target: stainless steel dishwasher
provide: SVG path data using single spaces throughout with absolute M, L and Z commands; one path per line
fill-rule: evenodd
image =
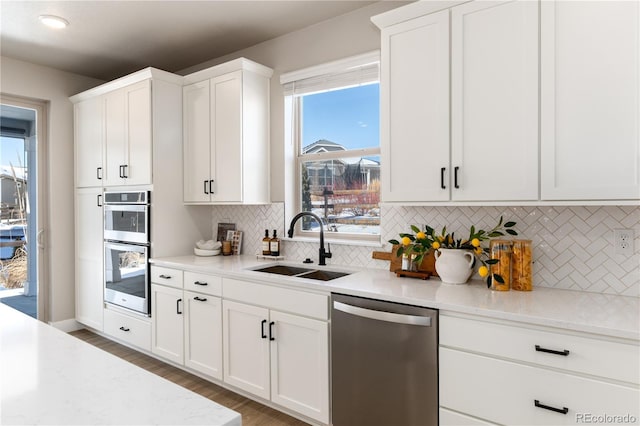
M 331 315 L 332 420 L 334 426 L 378 425 L 383 426 L 438 426 L 438 310 L 337 294 L 332 294 Z

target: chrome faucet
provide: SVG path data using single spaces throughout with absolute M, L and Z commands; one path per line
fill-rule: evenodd
M 294 231 L 294 226 L 298 219 L 304 216 L 308 216 L 313 217 L 320 226 L 320 237 L 319 260 L 319 265 L 326 265 L 325 259 L 333 257 L 330 251 L 330 246 L 328 243 L 328 251 L 325 251 L 324 244 L 324 240 L 323 225 L 322 221 L 319 216 L 311 212 L 305 211 L 298 213 L 292 220 L 288 232 L 288 237 L 292 239 Z

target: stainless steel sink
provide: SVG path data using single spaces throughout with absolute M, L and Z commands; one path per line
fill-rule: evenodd
M 348 275 L 350 273 L 334 271 L 314 270 L 315 271 L 308 272 L 301 275 L 297 275 L 298 277 L 319 280 L 324 281 L 328 281 Z
M 299 274 L 311 272 L 314 270 L 312 269 L 304 268 L 285 265 L 272 265 L 267 267 L 256 269 L 254 271 L 274 274 L 290 276 L 294 276 Z
M 255 269 L 252 271 L 281 275 L 324 281 L 328 281 L 345 276 L 350 275 L 350 272 L 336 271 L 330 270 L 314 269 L 277 264 Z

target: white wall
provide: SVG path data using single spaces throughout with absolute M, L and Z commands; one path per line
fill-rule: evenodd
M 48 217 L 44 220 L 51 225 L 45 232 L 45 243 L 49 258 L 49 273 L 47 274 L 49 282 L 49 297 L 47 321 L 55 322 L 75 318 L 74 299 L 74 225 L 73 128 L 73 106 L 67 97 L 103 83 L 99 80 L 5 57 L 0 57 L 0 93 L 34 99 L 48 102 L 48 178 L 49 206 Z
M 393 1 L 384 1 L 361 8 L 349 13 L 282 36 L 234 53 L 203 63 L 178 72 L 184 75 L 240 57 L 245 57 L 274 69 L 274 73 L 271 82 L 271 133 L 271 198 L 274 203 L 284 201 L 284 115 L 284 97 L 280 79 L 280 74 L 370 51 L 380 49 L 380 33 L 378 28 L 370 21 L 370 17 L 404 5 L 407 2 Z

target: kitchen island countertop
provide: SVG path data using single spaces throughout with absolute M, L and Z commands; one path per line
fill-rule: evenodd
M 464 285 L 445 285 L 436 277 L 426 280 L 399 278 L 388 270 L 369 268 L 355 268 L 337 265 L 320 266 L 316 264 L 304 265 L 300 262 L 279 262 L 302 267 L 354 272 L 349 275 L 325 282 L 308 279 L 257 272 L 252 269 L 275 263 L 275 260 L 261 259 L 251 255 L 202 257 L 190 255 L 184 256 L 151 259 L 152 264 L 197 272 L 216 274 L 244 280 L 326 293 L 333 292 L 433 308 L 456 313 L 477 315 L 492 318 L 563 329 L 625 339 L 640 340 L 640 298 L 635 297 L 536 287 L 531 292 L 513 291 L 501 292 L 489 290 L 482 281 L 472 281 Z
M 68 425 L 111 424 L 132 425 L 141 424 L 167 425 L 182 425 L 197 424 L 239 426 L 241 422 L 240 414 L 151 373 L 5 305 L 0 303 L 0 424 L 45 424 Z

